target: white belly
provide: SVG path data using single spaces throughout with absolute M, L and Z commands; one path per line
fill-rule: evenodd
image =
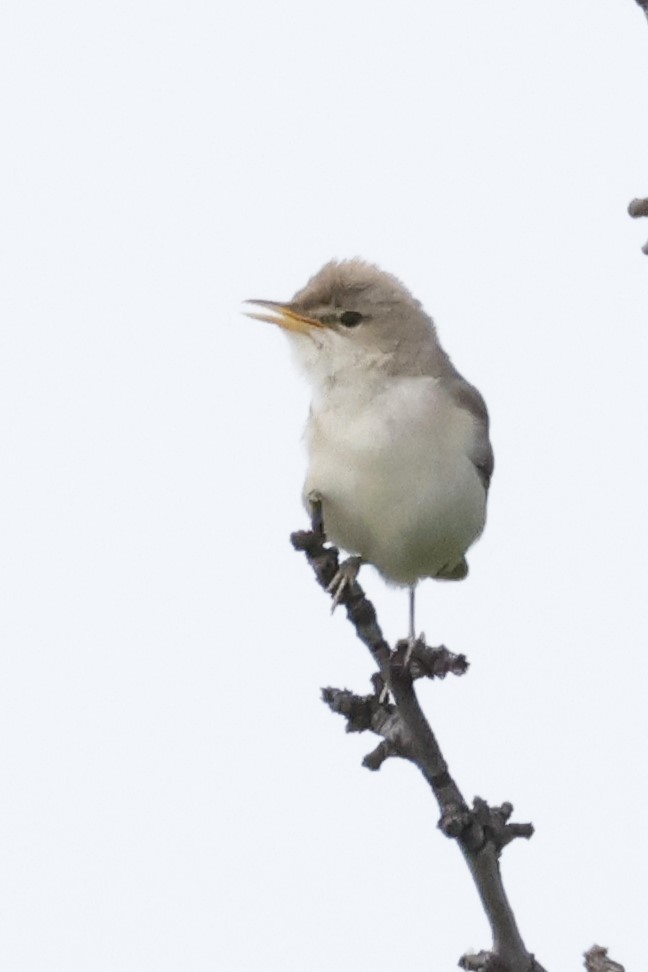
M 352 391 L 331 395 L 313 410 L 308 429 L 309 464 L 303 497 L 315 489 L 322 497 L 324 524 L 329 540 L 374 565 L 387 580 L 400 585 L 410 585 L 420 578 L 445 574 L 461 563 L 464 553 L 484 529 L 486 494 L 469 454 L 475 432 L 471 413 L 457 408 L 438 388 L 433 378 L 406 378 L 392 383 L 368 402 L 354 401 Z

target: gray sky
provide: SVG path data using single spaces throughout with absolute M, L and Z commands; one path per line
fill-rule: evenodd
M 486 534 L 471 554 L 471 578 L 460 585 L 424 584 L 417 614 L 428 639 L 471 657 L 469 677 L 422 687 L 421 697 L 464 794 L 515 803 L 515 819 L 535 822 L 537 835 L 506 850 L 503 874 L 528 946 L 549 969 L 579 968 L 581 951 L 599 940 L 632 971 L 645 965 L 646 784 L 646 440 L 647 260 L 640 253 L 648 228 L 625 215 L 630 198 L 648 193 L 645 93 L 648 89 L 648 26 L 632 0 L 401 2 L 82 3 L 10 3 L 2 30 L 2 372 L 0 775 L 2 781 L 0 966 L 7 972 L 300 971 L 371 965 L 373 970 L 453 968 L 463 950 L 488 946 L 487 930 L 459 852 L 436 831 L 437 810 L 413 768 L 392 761 L 374 776 L 359 766 L 373 739 L 348 735 L 318 700 L 322 684 L 366 690 L 371 661 L 288 544 L 288 533 L 306 523 L 299 501 L 304 461 L 300 439 L 309 398 L 279 331 L 239 315 L 244 297 L 287 298 L 329 258 L 360 255 L 399 275 L 433 315 L 453 360 L 489 401 L 497 462 Z M 366 569 L 362 574 L 389 638 L 406 633 L 407 600 Z

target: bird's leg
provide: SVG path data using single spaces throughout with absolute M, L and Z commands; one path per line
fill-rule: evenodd
M 415 585 L 411 585 L 409 589 L 409 639 L 412 644 L 415 640 L 415 592 L 416 588 Z
M 327 591 L 333 595 L 331 612 L 333 613 L 338 605 L 347 587 L 355 581 L 360 567 L 363 561 L 361 556 L 351 556 L 340 564 L 333 578 L 327 587 Z M 306 495 L 311 519 L 312 530 L 322 538 L 326 539 L 322 505 L 323 497 L 317 490 L 312 490 Z
M 322 507 L 322 496 L 317 490 L 313 490 L 308 493 L 307 498 L 308 506 L 311 519 L 311 526 L 313 531 L 321 537 L 325 538 Z
M 417 641 L 415 630 L 415 596 L 416 584 L 409 585 L 409 631 L 407 641 L 407 646 L 403 663 L 403 667 L 406 672 L 408 669 L 413 649 Z M 389 694 L 389 679 L 388 676 L 379 697 L 379 704 L 385 703 Z
M 333 595 L 333 599 L 331 613 L 333 613 L 338 605 L 347 587 L 355 581 L 363 561 L 362 556 L 351 556 L 342 562 L 328 586 L 327 591 Z
M 409 624 L 408 645 L 404 661 L 404 668 L 408 668 L 413 649 L 417 641 L 415 630 L 415 597 L 416 585 L 412 584 L 409 588 Z

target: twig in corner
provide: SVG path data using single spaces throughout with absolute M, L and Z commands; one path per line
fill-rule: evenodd
M 634 198 L 628 206 L 628 212 L 631 217 L 636 218 L 644 217 L 648 216 L 648 198 Z M 648 241 L 642 248 L 643 253 L 648 254 Z M 646 0 L 646 4 L 641 4 L 645 8 L 648 17 L 648 0 Z

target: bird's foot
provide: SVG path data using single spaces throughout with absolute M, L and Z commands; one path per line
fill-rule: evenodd
M 406 639 L 399 641 L 396 647 L 396 657 L 400 672 L 405 673 L 409 672 L 413 651 L 416 646 L 425 646 L 425 634 L 421 633 L 418 637 L 412 634 Z M 383 686 L 378 698 L 379 704 L 383 704 L 388 701 L 390 688 L 388 677 Z
M 403 667 L 406 672 L 409 668 L 411 659 L 414 648 L 418 644 L 425 645 L 426 641 L 425 634 L 422 632 L 418 637 L 411 634 L 408 637 L 407 642 L 407 646 L 403 663 Z
M 341 563 L 333 578 L 327 587 L 327 591 L 332 594 L 333 598 L 331 612 L 334 612 L 347 588 L 356 581 L 359 570 L 362 563 L 362 557 L 358 556 L 351 556 Z

